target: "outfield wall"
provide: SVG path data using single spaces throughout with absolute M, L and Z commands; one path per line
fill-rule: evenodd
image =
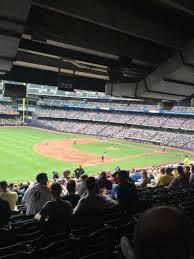
M 34 119 L 31 119 L 27 121 L 26 125 L 30 127 L 40 128 L 50 130 L 56 131 L 56 127 L 55 129 L 54 127 L 45 125 L 39 121 Z

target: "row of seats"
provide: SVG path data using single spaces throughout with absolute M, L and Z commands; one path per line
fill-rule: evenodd
M 84 258 L 89 259 L 96 258 L 100 258 L 100 256 L 107 256 L 101 258 L 122 258 L 119 244 L 121 236 L 127 236 L 133 244 L 133 234 L 136 222 L 143 211 L 151 207 L 161 205 L 169 205 L 178 207 L 182 210 L 194 221 L 194 189 L 182 190 L 172 190 L 159 187 L 160 188 L 146 188 L 138 191 L 139 199 L 139 203 L 136 207 L 136 211 L 132 213 L 122 214 L 117 205 L 104 211 L 103 215 L 86 215 L 85 217 L 74 219 L 71 224 L 71 228 L 70 232 L 60 233 L 51 235 L 43 233 L 40 223 L 34 220 L 32 216 L 28 217 L 22 214 L 14 215 L 11 220 L 12 230 L 1 230 L 0 237 L 0 259 L 24 258 L 28 256 L 28 258 L 74 258 Z

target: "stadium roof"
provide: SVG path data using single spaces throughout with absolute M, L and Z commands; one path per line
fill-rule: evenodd
M 194 93 L 194 79 L 193 75 L 194 69 L 194 30 L 192 25 L 194 21 L 194 0 L 122 0 L 118 1 L 106 0 L 86 0 L 82 1 L 72 0 L 67 1 L 55 0 L 22 0 L 18 1 L 6 0 L 1 0 L 0 7 L 0 77 L 5 80 L 22 81 L 36 84 L 57 85 L 61 82 L 71 81 L 81 88 L 102 91 L 107 81 L 106 90 L 107 94 L 124 97 L 165 99 L 179 101 L 191 97 Z

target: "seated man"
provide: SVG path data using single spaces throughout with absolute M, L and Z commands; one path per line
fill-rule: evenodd
M 29 215 L 34 215 L 40 211 L 45 204 L 45 203 L 51 199 L 51 195 L 50 190 L 47 185 L 48 181 L 48 178 L 46 173 L 39 173 L 36 178 L 37 182 L 29 187 L 25 193 L 23 198 L 22 200 L 22 204 L 26 206 L 26 214 Z
M 8 185 L 6 181 L 0 181 L 0 198 L 3 200 L 8 201 L 10 208 L 11 211 L 13 211 L 17 209 L 16 205 L 17 199 L 18 201 L 18 196 L 16 192 L 11 192 L 13 191 L 8 190 Z
M 77 179 L 81 178 L 79 177 L 85 173 L 85 172 L 82 166 L 83 165 L 79 165 L 79 167 L 75 169 L 74 173 L 75 171 L 75 176 Z
M 193 188 L 194 182 L 194 165 L 191 165 L 191 172 L 189 180 L 190 187 L 191 185 Z
M 97 179 L 97 184 L 99 189 L 104 188 L 105 188 L 110 191 L 111 189 L 112 191 L 112 182 L 109 180 L 107 178 L 106 172 L 102 171 Z
M 66 230 L 69 230 L 70 221 L 72 214 L 73 209 L 72 208 L 71 203 L 67 201 L 63 201 L 61 198 L 62 188 L 60 184 L 56 183 L 52 184 L 51 189 L 52 201 L 48 201 L 42 209 L 39 214 L 40 216 L 40 222 L 45 222 L 44 228 L 46 232 L 50 232 L 54 233 L 63 232 Z M 38 218 L 37 216 L 34 218 Z
M 156 184 L 156 186 L 168 186 L 174 178 L 172 174 L 172 168 L 168 167 L 165 169 L 165 174 L 160 175 Z
M 175 177 L 174 178 L 169 185 L 169 188 L 187 188 L 189 185 L 189 181 L 190 175 L 189 173 L 185 173 L 183 168 L 182 166 L 178 166 L 177 169 L 178 175 Z
M 75 180 L 71 179 L 70 179 L 67 184 L 66 188 L 68 192 L 62 199 L 70 202 L 73 208 L 75 208 L 75 207 L 77 204 L 80 198 L 80 195 L 78 194 L 76 194 L 76 184 Z
M 187 217 L 183 213 L 177 209 L 172 207 L 156 207 L 146 211 L 140 218 L 137 223 L 136 228 L 134 242 L 134 252 L 132 247 L 126 237 L 121 238 L 121 247 L 126 259 L 136 258 L 137 259 L 191 259 L 192 257 L 193 242 L 192 227 L 191 223 Z
M 83 174 L 82 176 L 81 174 L 80 180 L 77 184 L 76 189 L 77 194 L 79 194 L 81 196 L 86 192 L 86 188 L 85 184 L 86 180 L 88 177 L 88 175 L 87 174 Z
M 118 173 L 118 178 L 117 195 L 117 200 L 120 207 L 122 211 L 132 211 L 138 207 L 138 197 L 136 188 L 134 183 L 130 182 L 129 173 L 126 171 L 123 170 Z
M 105 204 L 106 202 L 104 197 L 96 193 L 96 181 L 94 177 L 88 177 L 86 180 L 86 187 L 87 193 L 84 197 L 80 199 L 77 205 L 74 209 L 74 214 L 91 214 L 95 211 L 103 211 L 105 207 Z

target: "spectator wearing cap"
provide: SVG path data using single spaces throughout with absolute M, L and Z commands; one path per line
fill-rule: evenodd
M 22 203 L 25 207 L 26 205 L 26 214 L 29 215 L 34 215 L 39 212 L 46 203 L 46 202 L 51 200 L 51 194 L 50 190 L 47 185 L 48 181 L 48 179 L 47 174 L 43 173 L 41 173 L 36 176 L 37 183 L 33 184 L 27 189 L 22 200 Z
M 0 198 L 3 200 L 7 201 L 9 204 L 11 212 L 12 211 L 16 210 L 17 209 L 16 205 L 17 199 L 18 201 L 18 196 L 16 192 L 11 192 L 13 191 L 8 190 L 8 185 L 6 181 L 0 181 Z
M 75 176 L 77 179 L 81 178 L 79 177 L 85 173 L 85 172 L 82 166 L 83 165 L 79 165 L 79 167 L 75 169 L 74 173 L 75 171 Z
M 52 172 L 53 176 L 53 180 L 58 179 L 59 179 L 59 173 L 56 171 L 54 171 Z
M 172 168 L 168 167 L 165 169 L 165 174 L 161 175 L 160 176 L 158 179 L 157 184 L 156 182 L 156 186 L 168 186 L 170 184 L 174 177 L 172 175 Z
M 178 166 L 177 169 L 178 175 L 173 179 L 169 185 L 169 188 L 187 188 L 189 185 L 189 179 L 190 175 L 185 173 L 184 174 L 184 170 L 182 166 Z

